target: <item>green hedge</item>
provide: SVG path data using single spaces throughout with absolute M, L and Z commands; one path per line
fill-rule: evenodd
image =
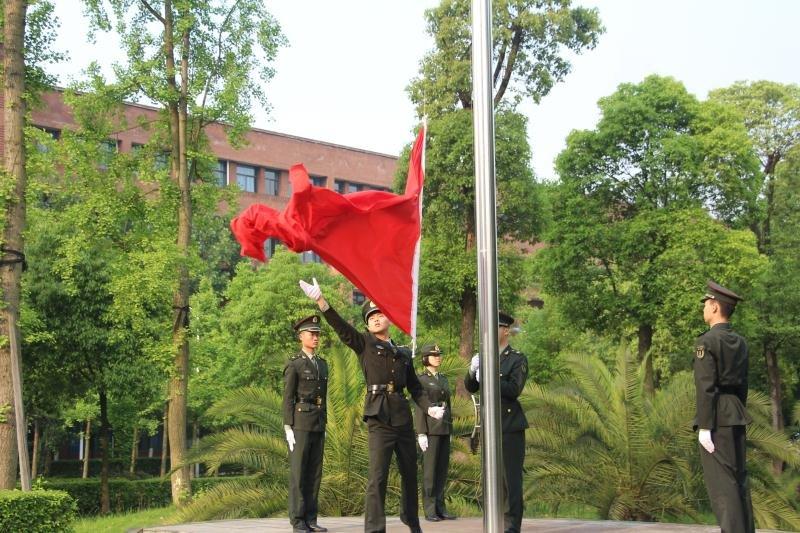
M 171 504 L 171 490 L 169 478 L 157 478 L 134 480 L 122 478 L 109 479 L 109 491 L 111 512 L 116 513 L 142 510 L 150 508 L 167 506 Z M 66 492 L 77 501 L 78 515 L 83 516 L 92 516 L 100 513 L 100 479 L 93 479 L 47 479 L 46 485 L 48 489 L 54 489 Z M 194 492 L 206 490 L 218 484 L 236 478 L 230 477 L 219 477 L 197 478 L 192 480 L 192 487 Z
M 72 477 L 81 478 L 83 470 L 83 460 L 58 460 L 51 463 L 49 477 Z M 157 457 L 144 457 L 137 459 L 136 468 L 136 477 L 153 476 L 160 476 L 161 459 Z M 129 475 L 130 459 L 115 458 L 109 460 L 109 475 L 113 477 Z M 99 477 L 101 470 L 101 459 L 89 459 L 89 477 Z M 169 467 L 169 460 L 166 465 Z
M 55 533 L 69 532 L 73 531 L 73 522 L 76 517 L 77 502 L 67 492 L 52 490 L 35 490 L 28 492 L 24 492 L 17 490 L 0 490 L 0 532 Z

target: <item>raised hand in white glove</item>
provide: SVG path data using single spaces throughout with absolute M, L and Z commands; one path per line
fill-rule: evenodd
M 716 450 L 711 436 L 711 430 L 701 429 L 698 432 L 698 439 L 701 445 L 705 448 L 708 453 L 712 453 Z
M 285 436 L 290 452 L 293 451 L 294 446 L 296 441 L 295 442 L 295 437 L 291 426 L 286 425 L 284 426 L 285 432 Z
M 473 374 L 473 375 L 479 370 L 480 362 L 480 358 L 479 354 L 475 354 L 472 358 L 470 363 L 469 372 Z
M 417 439 L 418 439 L 419 446 L 422 452 L 426 451 L 428 447 L 428 439 L 426 434 L 420 434 Z
M 445 406 L 433 406 L 428 408 L 427 413 L 430 417 L 439 420 L 443 418 L 445 411 Z
M 299 285 L 304 292 L 307 297 L 315 301 L 319 300 L 322 296 L 321 290 L 316 279 L 317 278 L 312 278 L 313 284 L 310 284 L 302 280 L 299 281 Z

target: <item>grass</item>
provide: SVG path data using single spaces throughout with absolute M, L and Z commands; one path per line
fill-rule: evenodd
M 103 517 L 89 517 L 77 520 L 75 524 L 75 533 L 123 533 L 132 528 L 141 528 L 147 526 L 164 525 L 175 523 L 169 520 L 176 510 L 173 506 L 159 508 L 151 509 L 135 512 L 111 515 Z

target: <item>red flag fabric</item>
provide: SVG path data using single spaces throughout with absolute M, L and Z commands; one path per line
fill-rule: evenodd
M 426 130 L 422 127 L 412 148 L 405 194 L 399 195 L 382 191 L 363 191 L 347 194 L 340 194 L 332 190 L 311 185 L 306 168 L 301 164 L 293 165 L 288 173 L 293 193 L 283 213 L 262 204 L 253 204 L 231 221 L 231 228 L 242 249 L 242 255 L 265 261 L 264 242 L 273 236 L 295 252 L 313 251 L 341 273 L 367 297 L 374 301 L 391 322 L 408 334 L 415 336 L 422 193 L 424 180 L 423 159 Z

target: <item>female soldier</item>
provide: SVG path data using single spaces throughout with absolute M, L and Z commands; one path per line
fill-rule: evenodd
M 449 463 L 450 445 L 450 437 L 452 422 L 450 399 L 450 391 L 447 378 L 438 371 L 442 361 L 442 352 L 437 344 L 424 345 L 420 351 L 425 371 L 419 374 L 419 380 L 432 406 L 446 407 L 442 420 L 437 420 L 427 415 L 420 409 L 415 409 L 415 424 L 418 437 L 418 442 L 423 453 L 423 505 L 426 520 L 435 522 L 456 517 L 448 513 L 445 508 L 444 493 Z

